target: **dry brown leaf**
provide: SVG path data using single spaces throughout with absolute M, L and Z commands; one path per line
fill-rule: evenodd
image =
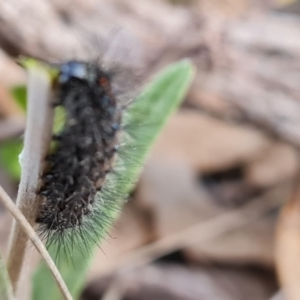
M 225 123 L 208 116 L 206 116 L 191 110 L 183 110 L 173 116 L 160 136 L 153 150 L 153 156 L 159 155 L 164 157 L 169 160 L 178 160 L 185 161 L 194 168 L 203 172 L 208 172 L 229 167 L 236 164 L 250 161 L 261 154 L 268 148 L 270 141 L 258 131 L 245 126 L 243 127 Z
M 289 200 L 282 210 L 281 216 L 278 224 L 276 240 L 276 263 L 279 277 L 284 295 L 287 297 L 287 300 L 300 300 L 300 223 L 300 193 L 299 180 L 295 189 Z

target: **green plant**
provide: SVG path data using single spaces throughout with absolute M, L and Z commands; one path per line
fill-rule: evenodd
M 127 153 L 126 163 L 122 162 L 123 170 L 121 173 L 111 173 L 105 184 L 107 190 L 111 189 L 119 191 L 113 200 L 115 204 L 112 209 L 111 203 L 105 204 L 103 208 L 111 220 L 115 220 L 122 206 L 124 199 L 132 189 L 140 173 L 142 164 L 146 158 L 151 146 L 171 114 L 178 108 L 185 95 L 193 77 L 194 69 L 191 63 L 187 60 L 183 60 L 168 67 L 155 77 L 136 100 L 128 109 L 124 117 L 124 122 L 128 124 L 129 138 L 124 137 L 124 144 L 123 151 Z M 70 253 L 66 252 L 62 247 L 59 249 L 54 245 L 48 249 L 52 257 L 59 256 L 59 270 L 74 298 L 77 300 L 82 289 L 89 264 L 92 259 L 92 255 L 87 259 L 82 253 L 82 249 L 74 247 Z M 51 274 L 45 264 L 41 263 L 36 272 L 33 278 L 33 300 L 41 299 L 46 300 L 61 299 L 61 295 Z M 98 238 L 104 237 L 109 229 L 107 224 L 101 227 Z M 90 243 L 86 245 L 91 255 L 96 247 L 96 243 Z M 17 159 L 11 156 L 10 161 Z M 1 148 L 0 150 L 0 161 L 1 159 Z M 117 160 L 116 165 L 121 162 Z M 8 170 L 13 170 L 13 168 L 8 168 Z M 72 257 L 68 257 L 71 253 Z

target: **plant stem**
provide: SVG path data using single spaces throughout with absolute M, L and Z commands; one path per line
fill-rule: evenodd
M 43 163 L 50 141 L 52 131 L 53 111 L 49 103 L 50 95 L 50 80 L 48 74 L 40 68 L 36 67 L 29 67 L 28 97 L 28 107 L 26 127 L 24 142 L 24 147 L 21 159 L 22 173 L 18 193 L 17 202 L 17 206 L 32 227 L 34 225 L 38 207 L 39 200 L 36 193 L 39 186 L 39 179 L 43 169 Z M 14 292 L 16 291 L 25 256 L 28 237 L 22 230 L 19 224 L 14 221 L 11 232 L 8 261 L 8 271 Z
M 13 216 L 26 236 L 30 239 L 40 254 L 41 254 L 52 273 L 58 285 L 65 300 L 72 300 L 72 297 L 57 268 L 47 250 L 37 235 L 32 227 L 21 212 L 16 206 L 1 186 L 0 187 L 0 200 Z

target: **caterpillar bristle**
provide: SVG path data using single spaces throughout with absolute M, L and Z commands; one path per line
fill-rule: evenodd
M 113 187 L 113 178 L 121 164 L 115 164 L 115 155 L 122 156 L 124 151 L 120 151 L 120 135 L 122 131 L 122 117 L 124 110 L 118 101 L 111 84 L 112 75 L 94 63 L 77 61 L 74 60 L 61 64 L 60 71 L 55 85 L 57 98 L 53 100 L 54 106 L 62 106 L 65 111 L 65 123 L 60 132 L 54 133 L 52 140 L 56 143 L 55 149 L 45 158 L 46 166 L 41 178 L 42 183 L 39 192 L 41 200 L 40 209 L 36 221 L 39 225 L 38 230 L 39 235 L 45 241 L 47 248 L 55 245 L 58 254 L 63 248 L 66 258 L 75 246 L 84 256 L 88 255 L 90 243 L 97 244 L 101 237 L 106 234 L 105 228 L 112 225 L 112 219 L 111 212 L 119 212 L 120 208 L 115 199 L 122 197 L 121 192 Z M 111 182 L 107 181 L 107 177 L 112 178 Z M 108 206 L 110 212 L 106 211 Z

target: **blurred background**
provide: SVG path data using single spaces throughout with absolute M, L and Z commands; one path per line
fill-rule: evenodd
M 20 55 L 28 55 L 52 62 L 60 62 L 70 59 L 94 59 L 99 56 L 107 66 L 117 64 L 127 74 L 122 86 L 128 92 L 134 94 L 148 78 L 169 63 L 189 57 L 198 69 L 195 80 L 180 110 L 171 118 L 151 152 L 138 183 L 120 217 L 97 253 L 88 276 L 81 300 L 148 300 L 152 299 L 197 300 L 251 300 L 288 299 L 277 293 L 280 288 L 278 277 L 289 282 L 299 281 L 300 260 L 294 257 L 300 247 L 300 213 L 297 195 L 300 137 L 300 1 L 286 0 L 113 0 L 75 0 L 71 1 L 3 0 L 0 5 L 0 184 L 15 200 L 20 169 L 16 158 L 22 147 L 20 142 L 24 131 L 25 115 L 19 103 L 15 103 L 14 95 L 21 99 L 24 92 L 20 86 L 26 84 L 26 74 L 14 61 Z M 11 218 L 1 206 L 0 213 L 0 250 L 5 253 Z

